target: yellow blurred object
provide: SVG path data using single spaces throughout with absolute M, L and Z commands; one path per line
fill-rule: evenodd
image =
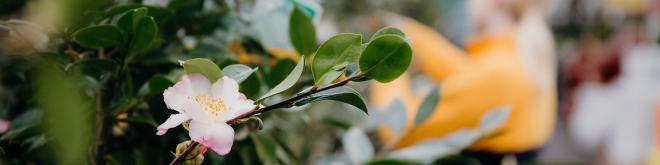
M 408 120 L 407 126 L 395 147 L 400 148 L 408 146 L 434 138 L 440 138 L 463 128 L 477 128 L 480 119 L 487 112 L 508 105 L 512 110 L 507 122 L 497 131 L 502 132 L 495 136 L 480 140 L 470 147 L 471 150 L 480 151 L 503 152 L 517 152 L 526 151 L 540 147 L 547 141 L 553 130 L 555 115 L 555 95 L 554 88 L 540 89 L 535 87 L 534 79 L 524 67 L 517 50 L 516 35 L 515 31 L 494 35 L 477 37 L 467 45 L 467 52 L 458 49 L 432 29 L 413 20 L 403 18 L 399 25 L 406 35 L 412 39 L 413 43 L 414 62 L 424 74 L 434 80 L 439 85 L 442 81 L 440 104 L 426 121 L 417 126 L 412 127 L 415 115 L 423 96 L 418 96 L 410 90 L 410 77 L 408 73 L 388 84 L 372 83 L 370 97 L 372 105 L 379 107 L 385 107 L 395 98 L 401 98 L 406 104 Z M 380 132 L 385 142 L 391 142 L 393 138 L 391 131 L 381 127 Z
M 228 49 L 234 54 L 239 62 L 243 64 L 259 64 L 264 60 L 257 55 L 248 53 L 242 45 L 238 42 L 233 42 L 228 45 Z M 295 51 L 279 48 L 274 47 L 270 47 L 265 49 L 271 54 L 277 59 L 281 59 L 288 58 L 293 60 L 296 61 L 298 60 L 300 55 Z M 269 62 L 273 63 L 276 61 L 271 61 Z
M 647 9 L 648 4 L 648 0 L 604 0 L 603 3 L 603 7 L 608 10 L 621 10 L 627 13 L 628 14 L 644 14 L 644 13 Z

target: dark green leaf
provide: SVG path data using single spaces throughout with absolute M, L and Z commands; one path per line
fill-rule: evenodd
M 250 136 L 256 147 L 257 153 L 263 164 L 270 165 L 278 164 L 278 162 L 276 154 L 276 142 L 268 136 L 263 134 L 264 133 L 251 133 Z
M 247 98 L 254 99 L 258 97 L 262 90 L 261 85 L 262 87 L 262 83 L 258 75 L 259 74 L 251 74 L 251 75 L 240 84 L 239 84 L 241 92 L 243 92 L 246 96 Z
M 412 52 L 411 48 L 405 40 L 401 37 L 396 35 L 386 34 L 379 37 L 370 42 L 363 52 L 359 61 L 360 69 L 366 76 L 383 83 L 390 82 L 398 77 L 406 71 L 411 62 L 412 56 Z
M 274 87 L 260 98 L 257 100 L 259 101 L 274 95 L 282 92 L 292 87 L 298 80 L 302 74 L 304 69 L 305 60 L 305 56 L 303 55 L 296 66 L 288 75 L 284 80 Z
M 434 112 L 440 100 L 440 91 L 439 87 L 434 87 L 426 96 L 423 101 L 418 110 L 415 119 L 415 125 L 421 124 L 423 122 Z
M 107 16 L 111 16 L 126 12 L 127 11 L 144 6 L 140 4 L 130 3 L 132 4 L 127 4 L 114 6 L 106 10 L 105 10 L 104 14 Z
M 269 76 L 265 79 L 267 79 L 267 82 L 270 87 L 273 87 L 286 78 L 287 74 L 296 66 L 296 62 L 288 58 L 284 58 L 286 59 L 281 59 L 272 67 Z
M 119 67 L 117 63 L 111 60 L 105 60 L 93 58 L 87 58 L 74 63 L 72 66 L 76 71 L 86 76 L 89 76 L 97 80 L 97 81 L 101 81 L 113 75 L 118 71 Z
M 305 55 L 309 55 L 314 52 L 316 45 L 316 34 L 314 26 L 310 18 L 302 12 L 299 8 L 294 6 L 294 8 L 290 16 L 289 32 L 289 36 L 292 44 L 300 54 Z
M 379 37 L 380 36 L 389 34 L 392 35 L 396 35 L 401 37 L 405 37 L 405 35 L 402 31 L 397 28 L 393 27 L 384 27 L 379 30 L 372 36 L 370 41 L 374 40 L 374 39 Z
M 361 35 L 348 33 L 337 35 L 329 39 L 320 46 L 316 53 L 312 62 L 312 71 L 316 85 L 319 86 L 329 84 L 338 78 L 343 72 L 347 65 L 357 62 L 360 55 L 362 39 Z
M 184 61 L 182 65 L 187 74 L 199 73 L 200 74 L 204 75 L 209 81 L 213 83 L 214 82 L 223 76 L 223 74 L 219 67 L 214 63 L 211 61 L 207 59 L 201 58 L 194 58 L 196 59 L 192 59 Z
M 174 82 L 162 75 L 157 75 L 153 76 L 143 85 L 139 91 L 139 95 L 153 94 L 157 93 L 161 93 L 166 89 L 174 85 Z
M 133 9 L 132 20 L 131 18 L 134 31 L 134 32 L 138 32 L 135 30 L 138 26 L 138 22 L 144 18 L 147 17 L 148 9 L 144 7 L 141 8 Z
M 155 21 L 154 21 L 153 17 L 143 17 L 135 24 L 135 28 L 133 39 L 131 42 L 130 51 L 130 53 L 135 54 L 143 51 L 151 46 L 151 45 L 156 38 L 158 28 Z
M 256 71 L 259 68 L 255 68 L 253 69 L 248 66 L 241 64 L 233 64 L 228 66 L 227 66 L 222 70 L 225 75 L 235 80 L 240 84 L 241 83 Z
M 293 104 L 299 106 L 307 104 L 312 102 L 324 100 L 333 100 L 343 102 L 351 105 L 361 110 L 365 113 L 369 113 L 366 105 L 359 93 L 349 87 L 345 86 L 340 86 L 342 87 L 337 87 L 313 94 L 303 98 Z
M 93 26 L 85 28 L 79 30 L 73 34 L 73 40 L 77 43 L 86 48 L 95 49 L 107 47 L 120 45 L 122 41 L 122 35 L 120 31 L 116 26 L 110 25 L 96 25 L 98 26 Z

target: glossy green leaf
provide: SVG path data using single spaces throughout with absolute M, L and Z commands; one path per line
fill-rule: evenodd
M 358 128 L 354 127 L 349 129 L 342 138 L 342 142 L 343 146 L 345 152 L 352 164 L 363 164 L 373 159 L 375 151 L 374 150 L 373 145 L 369 139 L 365 132 Z
M 130 46 L 130 53 L 138 53 L 143 51 L 147 49 L 155 41 L 157 34 L 158 27 L 153 17 L 144 17 L 137 21 L 134 28 L 135 32 Z
M 241 64 L 233 64 L 223 68 L 223 74 L 237 81 L 239 84 L 249 77 L 251 74 L 255 72 L 258 68 L 255 68 L 253 69 L 248 66 Z
M 131 9 L 120 17 L 116 24 L 121 29 L 124 36 L 125 42 L 127 43 L 133 38 L 133 34 L 135 34 L 135 26 L 142 18 L 146 17 L 147 12 L 148 12 L 146 8 L 141 8 Z
M 361 35 L 347 33 L 337 35 L 329 39 L 320 46 L 316 53 L 312 62 L 312 71 L 315 83 L 318 86 L 329 84 L 341 76 L 347 65 L 357 62 L 360 56 L 362 39 Z
M 395 79 L 405 72 L 411 63 L 412 55 L 412 49 L 402 37 L 396 35 L 386 34 L 378 37 L 370 42 L 363 52 L 359 60 L 360 69 L 366 76 L 383 83 L 389 82 Z
M 372 40 L 379 37 L 380 36 L 389 34 L 393 35 L 402 36 L 400 37 L 405 37 L 405 35 L 402 31 L 397 28 L 393 27 L 386 27 L 382 28 L 375 33 L 374 34 L 371 38 L 371 40 Z
M 435 110 L 440 100 L 440 88 L 438 87 L 434 87 L 426 96 L 423 101 L 418 110 L 415 119 L 415 125 L 418 125 L 425 121 Z
M 207 59 L 201 58 L 197 58 L 193 59 L 187 60 L 182 63 L 183 67 L 187 74 L 199 73 L 200 74 L 204 75 L 210 82 L 214 82 L 223 76 L 223 74 L 219 67 L 214 63 L 211 61 Z
M 343 102 L 351 105 L 361 110 L 366 113 L 368 113 L 367 106 L 360 94 L 354 90 L 349 87 L 345 86 L 341 86 L 316 93 L 303 98 L 293 104 L 299 106 L 307 104 L 312 102 L 324 100 L 333 100 Z
M 263 164 L 269 165 L 273 165 L 278 164 L 278 161 L 276 153 L 276 142 L 270 137 L 261 133 L 252 133 L 251 132 L 250 137 L 254 143 L 256 148 L 257 154 L 261 160 Z
M 95 49 L 107 47 L 120 45 L 122 41 L 122 35 L 119 28 L 115 26 L 111 25 L 96 25 L 98 26 L 93 26 L 85 28 L 79 30 L 73 34 L 73 40 L 80 45 L 86 48 Z
M 274 87 L 260 98 L 257 101 L 262 100 L 269 97 L 282 92 L 292 87 L 298 80 L 302 74 L 304 69 L 305 60 L 305 56 L 302 56 L 298 62 L 296 66 L 288 75 L 284 80 Z
M 310 18 L 302 12 L 299 8 L 294 6 L 294 8 L 290 15 L 289 30 L 289 37 L 292 44 L 300 54 L 305 55 L 309 55 L 314 52 L 314 50 L 317 44 L 316 41 L 316 34 L 314 26 Z

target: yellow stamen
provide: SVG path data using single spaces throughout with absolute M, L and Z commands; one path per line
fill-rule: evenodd
M 203 107 L 203 110 L 213 117 L 215 119 L 216 119 L 223 113 L 227 111 L 229 111 L 229 107 L 227 107 L 225 103 L 222 99 L 210 96 L 206 94 L 202 95 L 199 95 L 194 97 L 193 99 L 199 104 Z

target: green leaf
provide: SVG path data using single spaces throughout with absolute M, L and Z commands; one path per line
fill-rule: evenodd
M 144 95 L 148 94 L 161 93 L 166 89 L 169 87 L 174 85 L 174 82 L 162 75 L 155 75 L 150 78 L 140 89 L 138 93 L 140 94 L 138 95 Z
M 268 136 L 263 134 L 264 133 L 251 133 L 250 136 L 256 147 L 257 154 L 261 160 L 263 164 L 269 165 L 273 164 L 278 164 L 278 162 L 276 154 L 276 142 Z
M 434 87 L 426 96 L 423 101 L 417 112 L 415 119 L 415 125 L 421 124 L 423 122 L 434 112 L 440 100 L 440 91 L 439 87 Z
M 139 20 L 136 24 L 134 30 L 135 28 L 135 32 L 133 38 L 131 42 L 130 50 L 129 51 L 134 54 L 139 53 L 145 50 L 155 41 L 157 34 L 158 27 L 153 17 L 144 17 Z
M 255 68 L 253 69 L 248 66 L 241 64 L 234 64 L 227 66 L 222 70 L 225 75 L 237 81 L 239 84 L 249 77 L 251 74 L 255 72 L 258 68 Z
M 405 37 L 405 35 L 402 31 L 397 28 L 393 27 L 384 27 L 379 30 L 372 36 L 370 41 L 374 40 L 374 39 L 379 37 L 380 36 L 391 34 L 389 35 L 395 35 L 403 37 Z
M 299 106 L 307 104 L 312 102 L 324 100 L 333 100 L 343 102 L 351 105 L 361 110 L 365 113 L 369 113 L 367 107 L 363 99 L 358 92 L 349 87 L 345 86 L 334 88 L 319 92 L 302 98 L 294 103 L 295 106 Z
M 207 59 L 201 58 L 194 58 L 196 59 L 192 59 L 184 61 L 182 65 L 187 74 L 199 73 L 200 74 L 204 75 L 209 81 L 213 83 L 214 82 L 223 76 L 223 74 L 219 67 L 214 63 L 211 61 Z
M 289 32 L 289 36 L 292 44 L 300 54 L 305 55 L 310 55 L 314 50 L 317 44 L 316 41 L 316 34 L 314 26 L 309 17 L 302 12 L 299 8 L 294 6 L 294 8 L 290 15 Z
M 312 62 L 312 72 L 314 77 L 315 83 L 317 86 L 329 84 L 341 76 L 347 65 L 357 62 L 360 56 L 362 39 L 361 35 L 348 33 L 337 35 L 329 39 L 320 46 L 316 53 Z
M 144 7 L 140 8 L 132 9 L 121 16 L 117 22 L 117 26 L 124 31 L 127 35 L 131 35 L 134 34 L 136 25 L 141 19 L 147 16 L 148 9 Z
M 349 129 L 342 138 L 342 142 L 343 146 L 345 152 L 352 164 L 363 164 L 373 159 L 374 155 L 374 149 L 372 144 L 367 135 L 361 129 L 354 127 Z
M 378 37 L 370 42 L 363 52 L 359 60 L 360 69 L 366 76 L 374 79 L 382 83 L 390 82 L 398 77 L 406 71 L 411 62 L 412 56 L 412 52 L 411 48 L 405 40 L 401 37 L 396 35 L 386 34 Z
M 118 71 L 119 67 L 117 63 L 111 60 L 107 60 L 92 58 L 88 58 L 78 61 L 71 66 L 77 72 L 95 79 L 98 81 L 101 81 L 113 75 Z
M 282 92 L 292 87 L 298 80 L 302 74 L 304 69 L 305 60 L 305 56 L 303 55 L 298 62 L 296 66 L 288 75 L 284 80 L 274 87 L 260 98 L 256 101 L 259 101 L 274 95 Z
M 115 26 L 111 25 L 98 25 L 96 26 L 92 26 L 85 28 L 79 30 L 73 34 L 73 41 L 86 48 L 97 49 L 107 47 L 120 45 L 122 41 L 122 35 L 119 28 Z
M 259 76 L 256 76 L 259 74 L 251 74 L 251 75 L 240 84 L 239 84 L 241 92 L 246 95 L 247 98 L 254 99 L 258 97 L 262 90 L 262 82 Z
M 131 3 L 129 4 L 119 5 L 111 7 L 106 10 L 105 9 L 104 15 L 107 16 L 111 16 L 126 12 L 127 11 L 144 6 L 140 4 Z
M 269 86 L 272 87 L 276 86 L 278 83 L 285 79 L 288 73 L 291 70 L 296 67 L 296 62 L 288 58 L 284 58 L 279 60 L 278 61 L 271 69 L 269 76 L 266 78 Z

